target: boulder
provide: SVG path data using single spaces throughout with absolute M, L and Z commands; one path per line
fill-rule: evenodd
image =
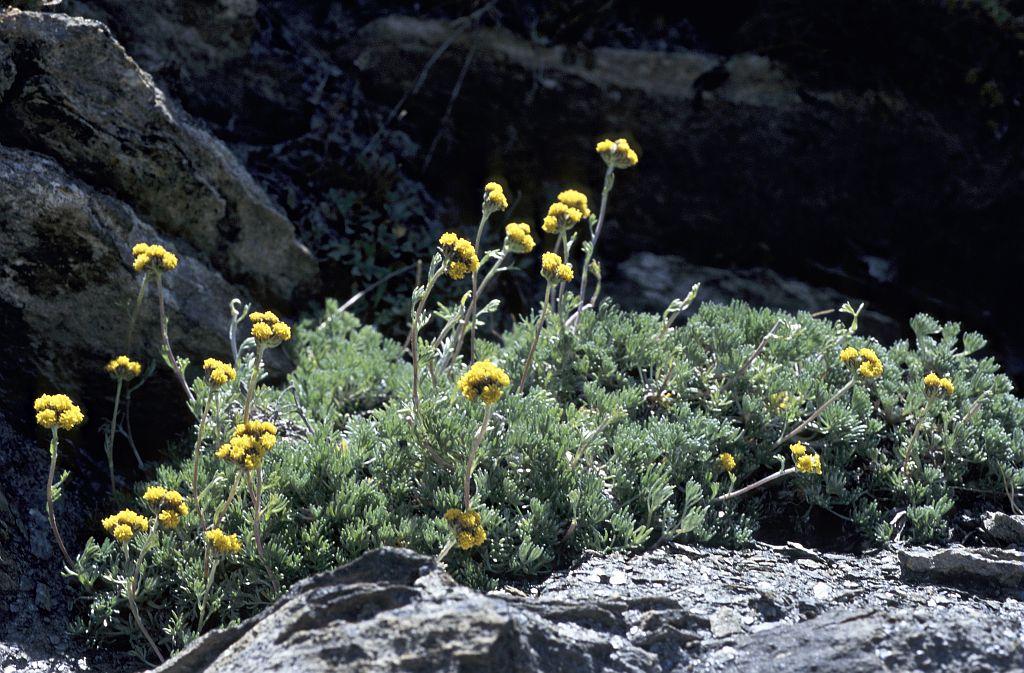
M 347 566 L 299 582 L 281 599 L 260 614 L 236 626 L 206 634 L 155 671 L 159 673 L 245 673 L 269 670 L 334 671 L 586 672 L 591 671 L 698 672 L 872 673 L 879 670 L 954 672 L 966 667 L 979 672 L 1024 671 L 1024 656 L 1019 637 L 1024 606 L 1012 597 L 997 602 L 928 585 L 904 585 L 899 581 L 897 556 L 889 551 L 861 557 L 817 553 L 822 562 L 764 545 L 752 550 L 725 550 L 672 545 L 633 557 L 599 555 L 524 592 L 511 587 L 484 595 L 454 584 L 433 559 L 400 549 L 373 550 Z
M 1024 515 L 1011 515 L 1000 512 L 989 512 L 983 518 L 982 524 L 986 533 L 999 542 L 1006 544 L 1024 545 Z
M 16 74 L 0 104 L 0 144 L 34 150 L 52 157 L 76 177 L 119 198 L 159 232 L 185 245 L 188 253 L 264 300 L 281 303 L 302 297 L 315 283 L 317 268 L 312 256 L 296 239 L 292 224 L 273 204 L 224 145 L 202 129 L 154 84 L 152 78 L 138 67 L 102 23 L 77 17 L 6 10 L 0 17 L 0 43 L 5 45 Z

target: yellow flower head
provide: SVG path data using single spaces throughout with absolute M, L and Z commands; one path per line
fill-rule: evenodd
M 105 530 L 121 543 L 126 542 L 139 533 L 149 531 L 149 519 L 129 509 L 125 509 L 115 514 L 104 518 L 101 523 Z
M 770 398 L 771 403 L 775 410 L 780 411 L 784 411 L 788 409 L 790 402 L 790 397 L 788 393 L 783 391 L 781 392 L 774 393 Z
M 235 464 L 247 470 L 253 470 L 260 466 L 265 455 L 275 444 L 277 440 L 277 429 L 271 422 L 251 420 L 250 421 L 236 425 L 232 436 L 227 443 L 221 445 L 215 453 L 216 457 Z
M 291 339 L 291 330 L 289 326 L 278 318 L 273 312 L 267 311 L 263 312 L 253 312 L 249 314 L 249 318 L 252 323 L 251 334 L 258 343 L 268 348 L 273 348 Z
M 587 196 L 581 192 L 576 190 L 571 189 L 560 192 L 557 197 L 557 201 L 571 208 L 573 208 L 581 212 L 583 218 L 589 218 L 591 214 L 588 204 Z
M 727 452 L 723 452 L 718 457 L 719 465 L 723 471 L 730 473 L 737 467 L 737 463 L 733 455 Z
M 608 139 L 598 142 L 595 148 L 607 165 L 616 169 L 621 169 L 633 167 L 638 163 L 638 156 L 635 151 L 631 148 L 627 140 L 621 138 L 615 141 Z
M 506 235 L 504 246 L 509 251 L 519 254 L 525 254 L 531 252 L 535 246 L 535 242 L 531 234 L 530 224 L 513 222 L 506 225 L 505 230 Z
M 63 394 L 49 395 L 45 394 L 35 399 L 33 407 L 36 413 L 36 422 L 41 426 L 47 429 L 58 427 L 65 430 L 71 430 L 84 421 L 84 416 L 80 408 L 72 402 L 68 396 Z
M 121 355 L 111 360 L 105 367 L 105 371 L 112 377 L 123 381 L 129 381 L 135 378 L 141 373 L 142 367 L 140 363 L 133 361 L 126 355 Z
M 447 232 L 439 238 L 439 247 L 446 264 L 446 274 L 454 280 L 460 280 L 479 269 L 479 259 L 473 245 L 469 240 L 462 238 L 451 232 Z
M 222 386 L 236 379 L 236 370 L 230 365 L 214 358 L 206 358 L 203 363 L 203 369 L 207 374 L 210 384 L 215 388 Z
M 799 472 L 809 474 L 822 474 L 822 470 L 820 456 L 816 454 L 804 454 L 796 458 L 796 467 Z
M 496 403 L 503 394 L 505 388 L 510 385 L 510 378 L 506 372 L 486 359 L 475 363 L 459 380 L 457 385 L 460 391 L 471 402 L 479 397 L 488 405 Z
M 543 220 L 542 224 L 542 228 L 546 233 L 553 234 L 560 233 L 572 229 L 575 225 L 579 223 L 583 215 L 582 211 L 559 201 L 555 201 L 549 208 L 547 215 Z
M 216 552 L 222 554 L 232 554 L 240 552 L 242 548 L 241 542 L 236 534 L 226 534 L 219 528 L 213 528 L 205 533 L 205 538 L 213 547 Z
M 571 282 L 575 276 L 571 264 L 564 263 L 562 259 L 557 253 L 547 252 L 542 255 L 541 266 L 541 275 L 550 283 Z
M 156 271 L 158 273 L 175 269 L 178 264 L 178 257 L 167 250 L 163 246 L 156 244 L 137 243 L 132 249 L 132 254 L 134 258 L 133 265 L 135 271 L 140 272 Z
M 495 182 L 490 182 L 485 185 L 482 206 L 484 212 L 489 214 L 506 210 L 508 206 L 507 199 L 500 184 Z
M 149 486 L 143 495 L 143 499 L 157 514 L 158 523 L 164 528 L 173 529 L 179 525 L 181 516 L 187 516 L 189 509 L 179 491 L 167 489 L 159 486 Z
M 845 347 L 840 353 L 839 357 L 842 362 L 856 369 L 860 376 L 868 380 L 880 378 L 884 370 L 884 366 L 874 350 L 867 348 L 862 348 L 858 350 L 851 347 Z
M 952 395 L 955 390 L 955 387 L 950 378 L 940 377 L 933 372 L 924 377 L 923 383 L 925 387 L 926 393 L 933 395 Z
M 799 442 L 790 445 L 790 450 L 794 459 L 795 460 L 802 456 L 807 455 L 807 447 L 803 444 Z
M 458 509 L 452 508 L 447 510 L 444 516 L 445 521 L 451 526 L 455 535 L 457 545 L 463 550 L 468 550 L 482 545 L 486 540 L 486 533 L 482 525 L 480 515 L 476 512 L 471 510 L 464 512 Z

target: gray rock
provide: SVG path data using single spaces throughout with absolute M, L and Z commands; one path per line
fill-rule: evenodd
M 1024 553 L 1016 551 L 991 548 L 949 548 L 933 550 L 904 550 L 899 553 L 900 564 L 905 572 L 939 581 L 996 583 L 1010 587 L 1024 586 Z
M 989 512 L 983 518 L 983 526 L 985 531 L 996 540 L 1003 543 L 1018 545 L 1024 545 L 1024 515 L 1010 515 L 1000 512 Z
M 576 569 L 553 576 L 528 597 L 516 589 L 498 590 L 485 596 L 456 585 L 429 558 L 393 548 L 371 552 L 348 566 L 300 582 L 283 598 L 260 615 L 236 627 L 207 634 L 159 669 L 160 673 L 288 671 L 574 671 L 716 672 L 721 671 L 855 673 L 881 670 L 954 672 L 967 669 L 987 672 L 1024 670 L 1024 653 L 1020 639 L 1024 611 L 1017 600 L 984 600 L 967 593 L 944 596 L 935 586 L 900 583 L 897 556 L 889 551 L 870 557 L 834 556 L 819 570 L 832 585 L 854 577 L 861 591 L 857 596 L 823 595 L 786 556 L 772 549 L 737 551 L 688 547 L 675 553 L 662 548 L 634 558 L 618 556 L 590 558 Z M 589 580 L 624 573 L 631 581 L 614 587 Z M 901 594 L 900 607 L 888 607 L 886 595 Z M 815 601 L 815 614 L 804 615 L 806 601 Z M 772 587 L 771 596 L 757 587 Z
M 85 182 L 112 192 L 164 236 L 174 237 L 191 248 L 186 252 L 225 275 L 230 281 L 244 284 L 259 298 L 284 302 L 310 289 L 318 270 L 309 252 L 296 241 L 293 227 L 224 145 L 196 125 L 131 59 L 103 23 L 59 14 L 42 14 L 11 9 L 0 14 L 0 43 L 6 44 L 19 76 L 0 108 L 0 143 L 17 145 L 49 155 Z

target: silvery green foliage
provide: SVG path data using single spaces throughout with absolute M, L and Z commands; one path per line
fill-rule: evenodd
M 474 475 L 473 508 L 480 512 L 489 539 L 481 548 L 452 552 L 444 559 L 455 578 L 479 588 L 534 578 L 570 565 L 589 551 L 642 550 L 667 539 L 734 545 L 747 543 L 760 527 L 784 527 L 787 538 L 800 539 L 822 515 L 837 542 L 942 541 L 955 508 L 976 503 L 1006 509 L 1024 483 L 1024 408 L 992 358 L 976 357 L 985 339 L 921 315 L 911 322 L 917 338 L 887 347 L 849 330 L 849 324 L 735 304 L 705 304 L 685 325 L 673 327 L 661 316 L 626 312 L 608 304 L 583 313 L 574 329 L 553 321 L 544 328 L 526 395 L 508 391 L 498 404 Z M 258 417 L 277 423 L 281 440 L 266 457 L 264 534 L 269 559 L 284 586 L 385 544 L 437 554 L 449 537 L 441 515 L 459 504 L 464 457 L 484 410 L 457 395 L 453 381 L 462 369 L 435 376 L 424 370 L 420 423 L 410 423 L 410 369 L 399 345 L 330 305 L 323 323 L 298 329 L 292 355 L 298 366 L 282 388 L 260 387 L 255 402 Z M 152 634 L 169 651 L 195 638 L 203 560 L 196 520 L 190 516 L 149 557 L 139 602 Z M 788 442 L 777 441 L 850 380 L 851 372 L 837 357 L 844 346 L 873 347 L 886 367 L 877 383 L 859 382 L 798 435 L 823 460 L 823 475 L 796 474 L 736 499 L 716 503 L 713 498 L 771 473 L 788 460 Z M 145 655 L 110 573 L 120 561 L 116 545 L 107 540 L 87 544 L 77 567 L 87 608 L 80 627 L 93 638 L 127 640 Z M 253 614 L 275 598 L 254 550 L 247 550 L 218 566 L 205 630 Z M 215 406 L 221 415 L 201 468 L 205 509 L 225 499 L 231 473 L 210 455 L 228 431 L 241 400 L 236 386 Z M 490 357 L 518 383 L 535 322 L 516 323 L 501 343 L 478 341 L 478 358 Z M 154 483 L 188 492 L 191 446 L 186 442 L 179 461 L 162 466 Z M 247 538 L 251 531 L 251 507 L 236 499 L 221 527 Z M 957 388 L 950 397 L 927 397 L 921 379 L 931 371 L 950 378 Z M 736 456 L 735 483 L 716 466 L 721 451 Z M 248 380 L 244 356 L 238 381 Z

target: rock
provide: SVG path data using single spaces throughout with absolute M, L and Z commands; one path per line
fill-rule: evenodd
M 1024 515 L 1010 515 L 1000 512 L 989 512 L 983 518 L 983 526 L 985 531 L 996 540 L 1003 543 L 1018 545 L 1024 545 Z
M 1010 587 L 1024 586 L 1024 553 L 1016 551 L 991 548 L 948 548 L 933 550 L 904 550 L 899 553 L 900 564 L 906 573 L 925 577 L 929 579 L 942 582 L 985 583 L 995 583 Z
M 8 10 L 0 15 L 0 43 L 7 45 L 17 75 L 0 105 L 0 144 L 15 145 L 51 156 L 79 179 L 114 194 L 160 234 L 181 241 L 177 248 L 223 274 L 229 281 L 242 284 L 263 301 L 287 302 L 312 288 L 318 270 L 310 254 L 296 241 L 294 229 L 225 146 L 200 128 L 155 86 L 150 76 L 137 66 L 102 23 L 75 17 Z
M 404 550 L 384 549 L 369 553 L 345 567 L 299 582 L 282 598 L 256 618 L 231 632 L 205 636 L 156 670 L 165 673 L 284 670 L 319 671 L 395 671 L 400 670 L 521 671 L 637 672 L 654 670 L 657 658 L 626 640 L 569 623 L 558 625 L 531 611 L 524 603 L 484 596 L 455 584 L 428 558 Z
M 621 671 L 713 673 L 740 670 L 758 673 L 855 673 L 884 670 L 954 673 L 966 669 L 984 672 L 1024 671 L 1024 655 L 1019 636 L 1024 621 L 1024 606 L 1015 600 L 984 600 L 967 593 L 948 597 L 929 585 L 902 585 L 893 573 L 899 567 L 895 554 L 887 552 L 870 557 L 842 557 L 843 569 L 831 564 L 819 570 L 837 584 L 844 577 L 855 577 L 862 592 L 854 598 L 822 593 L 784 554 L 768 549 L 753 552 L 692 548 L 672 554 L 661 549 L 632 557 L 595 557 L 540 584 L 530 598 L 519 591 L 495 591 L 485 596 L 454 584 L 431 559 L 398 548 L 373 551 L 347 566 L 297 583 L 277 604 L 234 628 L 208 633 L 156 671 L 162 673 L 283 670 L 404 671 Z M 630 578 L 607 597 L 596 596 L 593 576 L 610 577 L 620 573 Z M 898 608 L 889 607 L 885 596 L 895 590 L 904 595 Z M 755 588 L 770 585 L 776 594 L 770 600 Z M 818 594 L 813 611 L 804 606 Z

